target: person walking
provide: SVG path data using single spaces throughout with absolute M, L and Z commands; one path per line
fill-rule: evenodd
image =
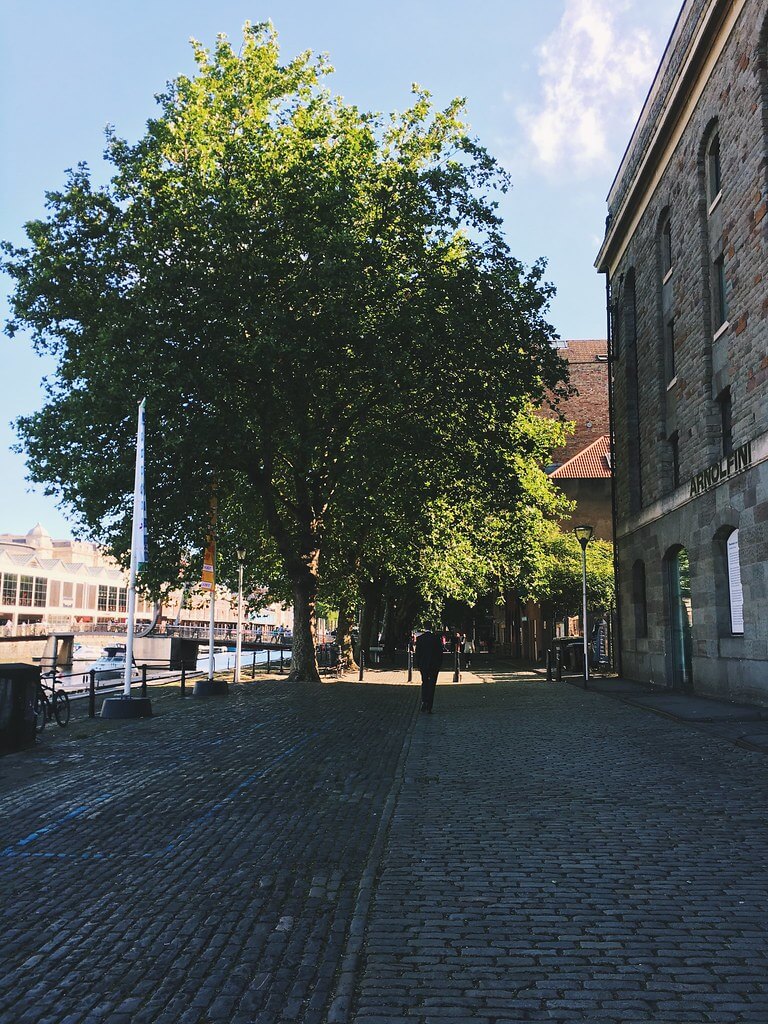
M 468 669 L 471 667 L 471 659 L 474 652 L 474 643 L 470 637 L 464 636 L 463 648 L 464 660 L 464 667 Z
M 443 645 L 441 637 L 430 627 L 416 639 L 414 661 L 421 674 L 422 681 L 421 688 L 421 713 L 432 713 L 434 694 L 443 654 Z

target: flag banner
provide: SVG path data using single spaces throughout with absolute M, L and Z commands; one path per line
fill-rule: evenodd
M 209 536 L 205 550 L 203 560 L 203 567 L 201 581 L 201 588 L 204 590 L 212 590 L 215 580 L 215 568 L 216 546 L 214 537 Z
M 146 399 L 143 399 L 139 406 L 136 455 L 133 519 L 133 531 L 132 544 L 137 571 L 141 571 L 147 564 L 147 513 L 145 483 L 145 407 Z
M 215 585 L 216 539 L 217 515 L 217 499 L 215 485 L 210 502 L 210 532 L 206 539 L 206 545 L 203 558 L 203 567 L 201 579 L 201 590 L 213 590 Z

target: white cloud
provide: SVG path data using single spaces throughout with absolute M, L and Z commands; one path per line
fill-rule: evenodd
M 658 40 L 637 22 L 645 13 L 637 0 L 565 0 L 564 14 L 554 31 L 538 50 L 541 97 L 539 103 L 519 107 L 516 113 L 532 147 L 536 162 L 546 170 L 566 167 L 586 175 L 607 163 L 614 164 L 626 143 L 654 74 L 661 54 Z

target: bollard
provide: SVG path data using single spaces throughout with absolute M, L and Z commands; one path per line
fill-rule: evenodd
M 267 669 L 267 673 L 269 674 L 271 670 L 271 652 L 270 648 L 267 648 L 267 664 L 266 662 Z
M 96 714 L 95 705 L 95 679 L 96 673 L 94 669 L 89 670 L 89 711 L 88 713 L 90 718 L 95 718 Z
M 454 654 L 454 669 L 453 682 L 456 683 L 460 682 L 460 657 L 459 652 L 457 647 Z
M 407 682 L 412 682 L 413 676 L 413 653 L 410 649 L 408 652 L 407 665 L 408 671 L 407 678 Z
M 552 659 L 551 650 L 547 648 L 546 655 L 546 681 L 551 682 L 553 678 L 552 667 Z
M 556 654 L 556 673 L 555 677 L 558 682 L 562 681 L 562 650 L 558 647 Z
M 186 667 L 184 663 L 182 663 L 181 671 L 180 692 L 181 697 L 186 697 Z
M 361 648 L 359 660 L 359 681 L 364 681 L 365 659 L 364 651 Z
M 280 654 L 279 673 L 283 675 L 284 669 L 284 658 L 283 649 L 281 646 L 280 650 Z
M 253 653 L 251 671 L 251 678 L 255 680 L 256 670 L 256 650 L 254 650 Z
M 142 667 L 141 695 L 142 699 L 147 697 L 147 667 L 145 663 Z

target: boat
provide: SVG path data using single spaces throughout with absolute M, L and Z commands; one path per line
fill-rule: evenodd
M 125 674 L 126 644 L 115 644 L 106 646 L 98 660 L 91 665 L 89 671 L 95 671 L 95 681 L 99 683 L 110 680 L 123 679 Z M 134 669 L 132 673 L 132 679 L 139 679 L 139 674 L 134 662 Z
M 209 657 L 210 655 L 210 646 L 206 644 L 207 645 L 200 645 L 198 649 L 198 658 Z M 214 646 L 213 651 L 214 655 L 218 654 L 229 653 L 230 649 L 226 646 Z

